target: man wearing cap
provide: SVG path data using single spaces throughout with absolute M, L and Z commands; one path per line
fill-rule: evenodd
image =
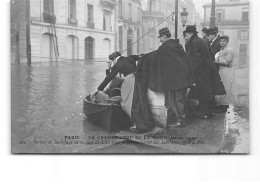
M 157 50 L 147 54 L 143 56 L 138 65 L 136 74 L 136 78 L 139 79 L 143 87 L 150 90 L 166 94 L 168 98 L 168 103 L 172 110 L 176 118 L 176 121 L 172 120 L 168 125 L 169 128 L 174 128 L 185 125 L 185 113 L 184 109 L 186 93 L 188 88 L 192 85 L 193 81 L 190 68 L 189 69 L 187 56 L 182 46 L 178 40 L 171 39 L 171 34 L 168 28 L 166 27 L 159 30 L 159 34 L 158 38 L 162 44 Z
M 220 36 L 218 34 L 218 27 L 213 27 L 215 28 L 210 28 L 207 30 L 207 34 L 210 44 L 211 49 L 212 51 L 211 56 L 214 62 L 215 58 L 215 54 L 219 52 L 221 48 L 220 43 L 220 38 L 219 40 Z
M 196 87 L 192 88 L 189 96 L 191 99 L 195 99 L 199 101 L 197 112 L 193 115 L 200 118 L 210 118 L 214 109 L 213 102 L 214 96 L 220 93 L 224 93 L 223 91 L 224 87 L 221 81 L 219 74 L 213 61 L 212 60 L 208 47 L 204 40 L 197 36 L 196 26 L 187 26 L 184 32 L 185 38 L 189 41 L 185 45 L 186 51 L 191 64 L 192 71 L 194 75 L 195 79 Z M 220 92 L 219 87 L 221 90 Z

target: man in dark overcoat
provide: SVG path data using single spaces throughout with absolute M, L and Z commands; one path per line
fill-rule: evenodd
M 201 29 L 202 33 L 202 38 L 208 45 L 209 41 L 209 40 L 207 36 L 207 30 L 209 30 L 205 27 L 203 27 L 202 31 Z
M 198 100 L 199 102 L 198 110 L 194 115 L 200 118 L 209 118 L 212 116 L 212 112 L 214 108 L 214 103 L 213 102 L 215 95 L 225 93 L 224 87 L 216 67 L 212 59 L 207 45 L 204 40 L 197 36 L 196 26 L 187 26 L 184 32 L 185 37 L 188 41 L 185 46 L 191 66 L 193 74 L 194 74 L 196 87 L 192 88 L 190 92 L 190 98 Z
M 167 127 L 172 128 L 185 125 L 185 113 L 184 108 L 187 88 L 191 86 L 193 82 L 190 69 L 188 65 L 188 61 L 187 56 L 182 46 L 178 40 L 171 39 L 171 34 L 168 28 L 166 27 L 159 30 L 159 39 L 162 44 L 157 50 L 147 54 L 143 56 L 139 63 L 136 74 L 136 78 L 140 80 L 141 84 L 152 91 L 161 92 L 169 95 L 168 98 L 168 102 L 177 120 L 175 122 L 171 122 Z
M 207 31 L 207 36 L 210 43 L 210 47 L 212 52 L 211 51 L 211 56 L 214 62 L 215 60 L 215 54 L 219 52 L 221 48 L 220 41 L 220 36 L 218 34 L 218 28 L 216 27 L 212 28 L 209 28 Z
M 110 69 L 111 71 L 107 73 L 107 75 L 101 84 L 99 85 L 98 89 L 99 91 L 103 91 L 104 89 L 110 82 L 118 73 L 123 75 L 126 76 L 131 73 L 134 73 L 136 70 L 136 58 L 132 57 L 132 56 L 127 57 L 121 56 L 121 53 L 117 52 L 115 52 L 110 55 L 109 54 L 109 59 L 112 60 L 114 60 L 114 66 Z

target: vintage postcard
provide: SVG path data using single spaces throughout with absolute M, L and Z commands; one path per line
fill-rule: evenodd
M 47 153 L 85 154 L 250 154 L 249 125 L 249 19 L 250 5 L 249 0 L 10 0 L 11 28 L 11 153 L 16 154 L 28 153 L 39 154 Z

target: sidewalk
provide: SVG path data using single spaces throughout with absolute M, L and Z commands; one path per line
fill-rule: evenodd
M 244 68 L 246 69 L 239 69 L 235 70 L 235 74 L 236 82 L 238 86 L 238 90 L 239 98 L 241 106 L 249 106 L 249 68 Z

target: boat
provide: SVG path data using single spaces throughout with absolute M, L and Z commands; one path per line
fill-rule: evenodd
M 120 131 L 125 129 L 129 129 L 132 125 L 130 117 L 123 111 L 121 105 L 115 101 L 111 100 L 107 103 L 99 103 L 91 102 L 89 96 L 87 96 L 83 101 L 83 111 L 86 116 L 88 121 L 98 126 L 102 127 L 106 130 L 110 132 L 115 132 Z

